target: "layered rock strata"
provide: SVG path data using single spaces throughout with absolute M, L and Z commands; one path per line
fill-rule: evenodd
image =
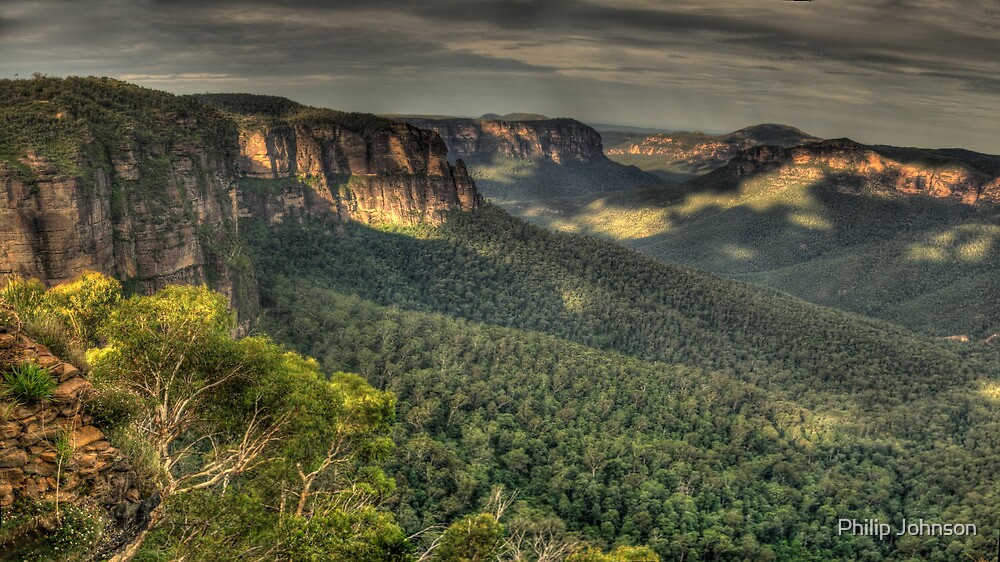
M 452 165 L 447 160 L 448 149 L 438 134 L 402 123 L 392 123 L 368 136 L 337 125 L 304 124 L 259 128 L 243 128 L 240 133 L 239 172 L 246 178 L 239 193 L 241 215 L 262 218 L 272 222 L 285 220 L 290 216 L 329 216 L 368 223 L 388 222 L 400 224 L 423 222 L 440 223 L 451 210 L 470 211 L 478 205 L 478 197 L 474 184 L 461 160 Z M 274 183 L 253 182 L 259 180 L 294 180 Z
M 894 193 L 908 195 L 923 195 L 971 205 L 1000 203 L 1000 179 L 959 160 L 898 158 L 884 154 L 877 149 L 845 139 L 837 139 L 788 148 L 768 146 L 744 150 L 719 171 L 735 183 L 746 177 L 775 171 L 781 179 L 788 180 L 824 182 L 843 192 L 862 193 Z
M 509 121 L 493 119 L 433 119 L 403 118 L 406 122 L 421 128 L 434 130 L 439 134 L 452 154 L 465 158 L 498 155 L 507 157 L 550 160 L 557 163 L 578 162 L 589 162 L 605 159 L 600 134 L 591 127 L 571 119 L 551 119 L 520 121 Z

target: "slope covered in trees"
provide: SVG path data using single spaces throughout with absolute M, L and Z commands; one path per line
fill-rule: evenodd
M 202 287 L 168 287 L 151 295 L 123 297 L 119 282 L 94 274 L 53 289 L 19 278 L 2 289 L 4 317 L 90 371 L 93 415 L 151 492 L 158 489 L 164 500 L 137 554 L 137 560 L 464 560 L 606 562 L 669 560 L 947 560 L 987 557 L 1000 523 L 998 477 L 1000 371 L 995 351 L 922 337 L 888 324 L 802 302 L 783 294 L 654 260 L 608 242 L 541 230 L 488 205 L 435 226 L 371 228 L 343 221 L 269 224 L 244 219 L 228 253 L 256 271 L 264 314 L 259 326 L 279 344 L 259 334 L 236 340 L 225 298 Z M 35 150 L 52 155 L 56 174 L 75 174 L 80 154 L 103 166 L 102 154 L 126 153 L 129 128 L 151 140 L 190 133 L 231 164 L 236 123 L 203 103 L 218 106 L 248 126 L 276 119 L 319 119 L 367 135 L 392 124 L 378 117 L 307 108 L 277 97 L 229 95 L 178 98 L 99 79 L 41 80 L 5 87 L 4 123 L 13 148 L 0 155 L 19 178 L 21 156 Z M 794 200 L 779 199 L 765 182 L 734 195 L 687 185 L 669 218 L 693 233 L 672 248 L 698 259 L 696 234 L 772 242 L 768 259 L 799 266 L 783 241 L 834 246 L 870 231 L 885 239 L 913 224 L 934 228 L 919 204 L 885 222 L 877 206 L 868 215 L 827 192 L 799 190 Z M 635 180 L 624 168 L 512 167 L 500 162 L 494 187 L 516 197 L 544 187 L 553 195 L 625 189 Z M 899 520 L 905 517 L 978 525 L 976 536 L 876 540 L 836 534 L 838 518 Z M 39 530 L 51 525 L 51 505 L 16 505 L 15 531 L 36 533 L 25 543 L 0 527 L 0 542 L 13 557 L 47 559 L 57 554 Z M 22 380 L 4 375 L 0 414 L 28 395 Z M 643 229 L 652 224 L 640 209 L 629 209 L 607 228 Z M 815 239 L 786 225 L 812 230 L 834 217 L 852 226 Z M 99 531 L 82 538 L 65 557 L 92 555 L 100 547 Z M 960 237 L 933 239 L 927 255 L 953 248 Z M 746 274 L 766 273 L 732 247 Z M 204 131 L 173 131 L 191 119 L 207 123 Z M 734 217 L 729 234 L 703 220 Z M 605 208 L 617 212 L 628 205 L 616 194 Z M 641 196 L 664 196 L 658 179 Z M 988 239 L 968 251 L 993 251 Z M 48 99 L 57 93 L 63 105 L 55 112 Z M 63 536 L 77 528 L 55 521 Z M 961 221 L 984 217 L 962 209 Z M 971 239 L 992 233 L 988 222 Z
M 951 346 L 880 323 L 801 302 L 779 294 L 654 261 L 609 243 L 539 230 L 489 205 L 435 228 L 374 230 L 354 225 L 329 229 L 321 225 L 242 225 L 257 261 L 267 330 L 279 339 L 317 357 L 326 368 L 356 370 L 377 386 L 397 393 L 400 422 L 393 433 L 400 454 L 387 465 L 399 487 L 396 515 L 407 530 L 474 511 L 494 484 L 518 491 L 516 514 L 532 513 L 608 547 L 620 543 L 646 543 L 665 560 L 718 559 L 846 560 L 919 557 L 946 560 L 962 553 L 983 556 L 996 522 L 995 455 L 997 450 L 996 365 Z M 834 525 L 839 517 L 899 519 L 923 513 L 951 520 L 977 520 L 984 531 L 979 537 L 940 541 L 904 540 L 890 545 L 862 537 L 837 537 Z
M 538 200 L 509 209 L 535 224 L 553 229 L 605 237 L 654 257 L 769 286 L 807 300 L 882 319 L 936 336 L 963 334 L 980 340 L 1000 331 L 1000 320 L 995 271 L 1000 261 L 1000 214 L 994 204 L 974 206 L 917 195 L 842 192 L 840 185 L 855 182 L 853 175 L 820 171 L 817 176 L 788 177 L 777 171 L 754 174 L 735 182 L 721 170 L 673 188 L 636 188 L 618 193 Z M 916 163 L 922 157 L 928 167 L 950 162 L 949 153 L 908 151 L 878 147 L 878 151 Z M 962 155 L 964 163 L 989 171 L 992 157 Z

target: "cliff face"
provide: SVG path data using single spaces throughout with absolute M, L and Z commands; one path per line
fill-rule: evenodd
M 571 119 L 554 119 L 523 121 L 509 121 L 490 119 L 430 119 L 404 118 L 406 122 L 424 129 L 431 129 L 439 133 L 451 152 L 460 157 L 475 157 L 497 155 L 519 158 L 550 160 L 557 163 L 576 162 L 590 162 L 604 159 L 601 137 L 599 133 L 587 125 Z
M 241 313 L 253 313 L 256 300 L 252 276 L 230 260 L 236 245 L 235 126 L 216 111 L 167 94 L 104 79 L 42 79 L 29 81 L 5 81 L 0 94 L 13 100 L 4 109 L 9 129 L 1 141 L 4 154 L 0 166 L 0 277 L 13 274 L 40 279 L 49 284 L 58 284 L 91 270 L 121 278 L 128 289 L 150 292 L 170 283 L 206 283 L 228 296 Z M 25 115 L 35 118 L 16 130 L 9 124 Z
M 724 135 L 710 135 L 698 132 L 665 133 L 649 135 L 626 135 L 606 152 L 609 157 L 636 156 L 655 157 L 666 165 L 689 171 L 706 171 L 722 166 L 745 150 L 753 147 L 765 145 L 790 147 L 819 140 L 795 128 L 772 124 L 764 124 L 743 129 Z
M 336 216 L 343 220 L 408 224 L 424 221 L 434 223 L 443 221 L 447 212 L 456 209 L 468 211 L 476 207 L 478 198 L 474 184 L 460 159 L 453 167 L 447 160 L 447 147 L 438 134 L 396 121 L 369 133 L 353 131 L 341 125 L 307 121 L 302 123 L 243 128 L 240 132 L 239 172 L 248 178 L 276 180 L 287 178 L 297 180 L 280 183 L 276 189 L 249 180 L 240 191 L 240 211 L 243 216 L 254 216 L 276 222 L 297 215 Z
M 777 171 L 780 179 L 808 180 L 828 183 L 841 192 L 920 194 L 972 205 L 1000 203 L 1000 178 L 984 172 L 962 160 L 935 158 L 932 152 L 915 150 L 905 155 L 898 149 L 884 151 L 845 139 L 837 139 L 788 148 L 767 146 L 744 150 L 719 171 L 731 182 L 737 182 L 747 176 Z
M 151 147 L 152 153 L 141 154 L 138 147 L 121 158 L 113 158 L 108 167 L 85 165 L 89 172 L 69 177 L 60 173 L 46 156 L 30 154 L 21 161 L 30 172 L 30 180 L 8 166 L 0 164 L 0 222 L 6 235 L 0 241 L 0 274 L 15 274 L 57 283 L 74 278 L 90 269 L 133 282 L 148 293 L 170 283 L 209 283 L 232 298 L 236 291 L 234 275 L 227 264 L 217 259 L 206 246 L 215 236 L 235 236 L 234 178 L 226 172 L 225 163 L 211 157 L 203 145 L 184 143 Z M 163 174 L 155 192 L 143 194 L 140 185 L 150 173 Z M 163 166 L 153 173 L 138 161 L 156 159 Z
M 186 97 L 149 90 L 114 80 L 93 78 L 0 80 L 0 276 L 20 275 L 56 285 L 91 269 L 123 280 L 127 289 L 151 293 L 167 284 L 207 284 L 226 295 L 245 321 L 254 316 L 258 304 L 251 265 L 242 256 L 237 226 L 240 215 L 281 221 L 288 214 L 333 216 L 342 220 L 403 223 L 440 222 L 451 209 L 471 210 L 479 202 L 475 187 L 462 163 L 448 164 L 446 146 L 438 134 L 372 116 L 309 108 L 283 98 L 237 95 Z M 248 104 L 261 111 L 254 117 L 231 108 Z

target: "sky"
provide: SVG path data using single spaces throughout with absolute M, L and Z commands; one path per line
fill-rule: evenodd
M 486 113 L 530 112 L 591 122 L 721 132 L 765 122 L 788 124 L 825 138 L 850 137 L 860 142 L 929 147 L 962 147 L 1000 155 L 1000 0 L 610 0 L 374 0 L 351 2 L 336 0 L 64 0 L 0 1 L 0 77 L 26 77 L 32 74 L 110 76 L 174 93 L 247 92 L 281 95 L 312 105 L 376 113 L 476 116 Z

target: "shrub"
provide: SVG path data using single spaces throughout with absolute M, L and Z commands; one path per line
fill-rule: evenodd
M 477 515 L 469 515 L 452 524 L 442 536 L 438 547 L 434 554 L 434 560 L 441 562 L 484 562 L 497 559 L 502 547 L 504 532 L 504 526 L 496 521 L 491 514 L 482 513 Z
M 32 363 L 22 363 L 5 374 L 2 385 L 3 392 L 12 396 L 17 400 L 23 403 L 30 403 L 40 400 L 49 400 L 57 384 L 48 370 Z
M 7 280 L 6 284 L 0 291 L 0 298 L 7 303 L 23 318 L 32 316 L 42 302 L 45 286 L 39 281 L 35 279 L 28 279 L 17 276 L 13 276 Z
M 99 325 L 113 312 L 121 297 L 121 285 L 118 280 L 96 272 L 86 272 L 75 280 L 52 288 L 45 292 L 41 306 L 47 312 L 59 318 L 69 330 L 71 339 L 84 345 L 96 343 L 95 338 Z
M 38 280 L 26 279 L 18 276 L 14 276 L 7 279 L 5 284 L 0 290 L 0 325 L 17 330 L 21 330 L 22 324 L 33 317 L 41 301 L 45 288 Z
M 23 325 L 24 331 L 35 341 L 44 345 L 56 356 L 85 371 L 89 370 L 89 366 L 83 346 L 74 336 L 70 328 L 58 317 L 51 315 L 43 315 L 26 320 Z

